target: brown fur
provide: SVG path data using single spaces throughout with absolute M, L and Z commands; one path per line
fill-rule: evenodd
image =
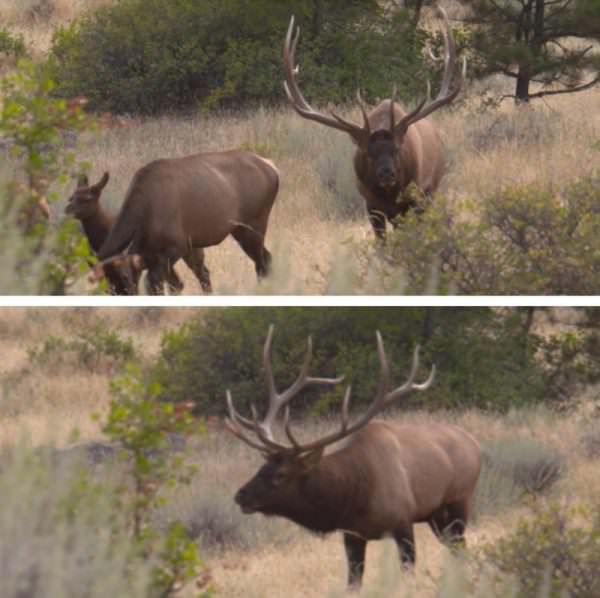
M 114 217 L 103 208 L 100 202 L 101 193 L 110 178 L 106 172 L 102 179 L 94 185 L 90 185 L 86 177 L 80 178 L 76 189 L 70 198 L 64 212 L 80 221 L 87 237 L 92 250 L 97 254 L 107 237 L 114 223 Z M 107 264 L 104 270 L 111 293 L 115 295 L 137 295 L 137 286 L 141 273 L 141 269 L 138 265 L 137 261 L 128 256 Z
M 383 100 L 368 116 L 371 133 L 369 140 L 357 147 L 354 158 L 354 166 L 359 191 L 364 199 L 375 232 L 380 238 L 385 235 L 385 220 L 392 222 L 398 216 L 403 216 L 415 203 L 409 192 L 410 185 L 414 183 L 423 193 L 429 195 L 437 189 L 445 170 L 446 162 L 446 153 L 442 142 L 432 123 L 425 118 L 411 125 L 405 133 L 397 132 L 393 136 L 389 130 L 390 124 L 390 100 Z M 393 143 L 395 151 L 392 158 L 396 171 L 396 183 L 390 188 L 382 187 L 378 182 L 376 173 L 377 161 L 372 159 L 369 154 L 370 145 L 381 131 L 386 132 Z M 398 105 L 394 103 L 395 123 L 399 122 L 407 114 Z
M 178 259 L 183 258 L 192 269 L 205 290 L 210 290 L 209 272 L 204 265 L 203 248 L 218 244 L 230 233 L 254 262 L 258 277 L 268 274 L 271 257 L 264 244 L 269 215 L 277 194 L 279 183 L 278 171 L 266 160 L 250 152 L 235 150 L 224 152 L 199 154 L 181 158 L 155 161 L 141 168 L 134 176 L 114 227 L 99 253 L 99 259 L 104 262 L 123 252 L 140 255 L 149 269 L 148 290 L 152 293 L 162 293 L 162 282 Z
M 365 542 L 391 536 L 397 540 L 403 562 L 411 565 L 415 557 L 413 527 L 415 523 L 427 522 L 438 537 L 456 543 L 464 543 L 464 529 L 468 520 L 481 463 L 479 444 L 471 435 L 458 427 L 441 424 L 395 424 L 375 420 L 343 441 L 328 454 L 283 455 L 267 456 L 267 462 L 259 471 L 235 496 L 244 511 L 283 516 L 312 531 L 326 533 L 339 530 L 344 532 L 345 541 L 364 549 Z M 349 556 L 349 581 L 351 585 L 360 584 L 364 563 L 364 553 L 362 559 Z

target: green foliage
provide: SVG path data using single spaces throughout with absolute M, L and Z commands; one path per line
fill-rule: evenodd
M 21 173 L 18 168 L 2 197 L 3 203 L 0 208 L 4 226 L 8 229 L 16 227 L 22 235 L 17 251 L 16 268 L 23 279 L 33 278 L 30 284 L 38 294 L 64 294 L 75 276 L 82 273 L 92 260 L 92 252 L 80 228 L 70 221 L 62 221 L 54 231 L 49 222 L 50 205 L 61 197 L 52 187 L 57 184 L 65 184 L 74 173 L 83 171 L 87 165 L 78 163 L 74 142 L 78 133 L 90 125 L 79 104 L 71 104 L 53 97 L 54 82 L 29 61 L 20 61 L 18 69 L 4 77 L 0 82 L 2 101 L 0 112 L 0 134 L 9 144 L 13 160 L 23 168 Z
M 521 102 L 561 91 L 571 91 L 597 80 L 600 69 L 598 56 L 577 44 L 565 44 L 561 42 L 566 37 L 583 39 L 587 48 L 589 40 L 600 40 L 600 6 L 596 0 L 535 0 L 524 3 L 505 2 L 500 5 L 492 0 L 469 0 L 465 3 L 471 10 L 466 12 L 463 19 L 471 28 L 470 42 L 472 57 L 469 70 L 482 77 L 495 72 L 505 74 L 516 80 L 515 98 Z M 542 90 L 530 90 L 530 83 L 542 83 Z
M 565 474 L 565 457 L 555 449 L 535 439 L 521 436 L 507 436 L 484 444 L 482 470 L 476 491 L 474 516 L 490 515 L 495 516 L 500 509 L 511 508 L 520 503 L 524 496 L 535 496 L 546 492 Z
M 516 595 L 523 598 L 533 596 L 585 598 L 598 595 L 600 591 L 600 579 L 597 574 L 600 561 L 598 546 L 600 542 L 600 513 L 596 507 L 572 504 L 562 504 L 558 501 L 540 502 L 532 503 L 532 512 L 520 520 L 514 531 L 484 547 L 483 554 L 487 562 L 492 563 L 501 573 L 514 575 L 519 583 L 519 590 Z
M 502 313 L 487 309 L 384 308 L 376 310 L 356 308 L 241 308 L 234 310 L 215 310 L 192 319 L 178 330 L 169 333 L 163 338 L 161 354 L 153 374 L 162 386 L 161 397 L 174 401 L 195 401 L 199 413 L 216 415 L 225 413 L 225 390 L 230 389 L 236 404 L 242 412 L 248 413 L 251 402 L 263 407 L 265 399 L 263 376 L 261 370 L 263 345 L 270 322 L 275 324 L 272 361 L 274 376 L 279 387 L 284 388 L 295 379 L 304 356 L 306 335 L 314 336 L 314 355 L 312 369 L 315 375 L 330 377 L 345 374 L 347 382 L 353 385 L 352 405 L 359 407 L 371 401 L 376 391 L 379 373 L 379 367 L 374 334 L 377 329 L 382 331 L 389 360 L 393 364 L 394 378 L 399 385 L 408 372 L 414 346 L 419 342 L 423 347 L 421 377 L 425 377 L 432 361 L 436 364 L 438 372 L 434 386 L 426 393 L 418 393 L 405 399 L 402 406 L 444 407 L 449 408 L 477 406 L 482 408 L 504 410 L 512 406 L 534 403 L 552 398 L 545 372 L 535 360 L 536 340 L 524 331 L 522 314 L 518 311 Z M 344 390 L 341 384 L 333 390 L 308 388 L 294 403 L 294 412 L 301 412 L 310 406 L 318 410 L 337 410 Z
M 154 555 L 158 562 L 153 571 L 153 590 L 151 595 L 165 596 L 199 576 L 203 565 L 199 558 L 197 548 L 182 525 L 173 521 L 163 533 L 156 529 L 153 520 L 154 511 L 166 503 L 165 490 L 190 481 L 198 468 L 186 462 L 182 454 L 169 450 L 171 435 L 187 436 L 202 431 L 191 415 L 191 404 L 181 402 L 176 406 L 158 401 L 159 385 L 145 383 L 139 369 L 129 364 L 125 373 L 111 382 L 111 392 L 114 396 L 103 431 L 109 438 L 120 445 L 130 483 L 130 489 L 124 488 L 120 497 L 123 508 L 130 514 L 130 529 L 143 555 Z M 201 595 L 210 595 L 210 589 Z
M 15 60 L 26 57 L 27 51 L 23 37 L 20 35 L 15 35 L 6 29 L 0 27 L 0 56 L 3 55 L 10 60 Z
M 282 88 L 282 46 L 290 15 L 295 14 L 303 32 L 298 59 L 302 65 L 302 88 L 313 102 L 342 102 L 354 97 L 357 87 L 365 88 L 367 98 L 387 97 L 396 83 L 402 98 L 421 94 L 425 88 L 424 64 L 421 52 L 426 33 L 415 29 L 406 11 L 386 12 L 375 0 L 206 0 L 202 2 L 187 0 L 122 0 L 99 9 L 56 33 L 49 62 L 52 74 L 58 83 L 58 92 L 65 98 L 85 93 L 94 109 L 147 114 L 220 108 L 247 108 L 260 103 L 280 103 L 285 97 Z
M 3 598 L 77 598 L 84 596 L 99 598 L 106 595 L 136 598 L 148 598 L 153 560 L 142 558 L 125 530 L 126 514 L 115 507 L 116 489 L 112 479 L 93 479 L 85 463 L 76 460 L 65 462 L 46 458 L 45 454 L 20 444 L 9 450 L 5 447 L 2 453 L 2 475 L 0 479 L 0 491 L 3 497 L 0 506 L 0 565 Z
M 595 294 L 600 285 L 597 261 L 600 254 L 600 214 L 596 208 L 600 199 L 600 175 L 596 175 L 568 182 L 561 187 L 549 184 L 508 185 L 477 200 L 466 198 L 453 201 L 438 195 L 427 204 L 423 215 L 418 215 L 413 211 L 403 218 L 401 226 L 392 233 L 386 250 L 390 262 L 399 267 L 407 277 L 408 293 L 421 293 L 430 286 L 433 268 L 437 290 L 441 293 L 534 295 Z M 467 215 L 459 219 L 456 214 Z
M 111 329 L 106 322 L 100 320 L 93 326 L 83 328 L 74 334 L 72 339 L 50 335 L 39 345 L 28 350 L 29 364 L 35 367 L 43 367 L 51 371 L 57 371 L 64 367 L 73 366 L 97 373 L 102 371 L 112 373 L 119 371 L 126 362 L 133 361 L 137 355 L 131 338 L 123 339 L 117 330 Z

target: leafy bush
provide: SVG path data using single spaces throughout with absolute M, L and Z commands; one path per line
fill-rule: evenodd
M 265 400 L 263 376 L 261 370 L 263 344 L 269 324 L 275 323 L 273 350 L 273 373 L 279 387 L 284 388 L 294 380 L 302 363 L 307 334 L 314 336 L 314 354 L 312 370 L 316 375 L 329 377 L 344 374 L 353 387 L 352 404 L 358 408 L 372 400 L 377 388 L 379 369 L 374 333 L 378 329 L 382 331 L 389 360 L 393 367 L 395 379 L 399 384 L 407 374 L 415 343 L 423 344 L 421 377 L 425 377 L 431 363 L 435 361 L 438 372 L 435 383 L 430 391 L 407 397 L 403 407 L 448 408 L 475 406 L 501 410 L 514 406 L 548 400 L 553 396 L 546 383 L 546 373 L 534 359 L 536 341 L 526 342 L 521 311 L 501 313 L 488 309 L 385 308 L 376 310 L 357 308 L 320 309 L 300 308 L 241 308 L 234 310 L 213 310 L 192 319 L 179 329 L 164 335 L 160 357 L 154 369 L 154 377 L 162 386 L 162 397 L 172 401 L 192 400 L 203 415 L 225 414 L 225 390 L 230 389 L 238 407 L 247 414 L 252 401 L 260 408 Z M 295 402 L 293 412 L 298 413 L 310 407 L 320 411 L 337 410 L 344 389 L 341 385 L 330 390 L 308 388 Z
M 50 205 L 59 199 L 60 193 L 53 189 L 53 185 L 66 183 L 72 174 L 85 170 L 87 164 L 78 162 L 74 144 L 79 132 L 90 126 L 90 122 L 83 113 L 81 102 L 68 103 L 51 97 L 55 84 L 39 68 L 27 61 L 21 61 L 18 68 L 0 80 L 1 105 L 0 110 L 0 136 L 9 146 L 16 167 L 6 188 L 0 191 L 0 223 L 3 240 L 5 235 L 10 239 L 3 242 L 2 252 L 9 255 L 20 285 L 28 292 L 43 294 L 64 294 L 71 283 L 94 259 L 87 240 L 79 228 L 72 221 L 63 219 L 55 229 L 50 223 Z M 18 292 L 22 289 L 5 288 L 3 293 Z
M 421 50 L 426 33 L 415 29 L 404 11 L 388 13 L 374 0 L 328 0 L 316 3 L 311 0 L 207 0 L 200 2 L 185 0 L 123 0 L 101 8 L 58 32 L 54 39 L 49 63 L 61 95 L 68 97 L 84 94 L 89 97 L 92 109 L 147 114 L 204 108 L 245 108 L 258 103 L 283 102 L 281 54 L 284 37 L 291 13 L 296 15 L 303 31 L 299 60 L 302 64 L 302 85 L 311 101 L 343 101 L 353 97 L 358 85 L 364 87 L 369 98 L 389 96 L 396 82 L 402 97 L 410 97 L 425 90 L 425 76 Z
M 600 594 L 600 578 L 597 573 L 600 566 L 600 513 L 596 507 L 562 504 L 557 501 L 533 503 L 532 512 L 520 520 L 515 531 L 487 546 L 482 550 L 486 560 L 503 573 L 515 575 L 519 583 L 518 597 L 541 596 L 556 598 L 565 596 L 586 598 Z
M 432 266 L 438 265 L 438 291 L 442 293 L 534 295 L 555 294 L 594 295 L 600 286 L 600 279 L 597 262 L 600 251 L 600 174 L 594 174 L 587 178 L 571 181 L 560 187 L 550 184 L 539 184 L 507 186 L 480 199 L 459 199 L 454 202 L 437 195 L 427 206 L 422 216 L 410 212 L 391 236 L 387 251 L 389 260 L 402 270 L 407 278 L 410 293 L 419 293 L 428 287 Z M 467 217 L 458 218 L 457 213 Z
M 50 335 L 39 345 L 28 350 L 29 361 L 32 365 L 44 367 L 50 371 L 55 371 L 65 367 L 72 367 L 83 368 L 91 372 L 101 372 L 114 373 L 122 368 L 126 363 L 136 359 L 136 351 L 131 338 L 123 339 L 118 331 L 110 329 L 106 322 L 99 321 L 92 327 L 87 327 L 76 333 L 72 339 Z
M 565 458 L 557 450 L 531 438 L 508 436 L 485 444 L 483 448 L 483 457 L 482 470 L 476 491 L 475 506 L 475 515 L 494 514 L 500 509 L 514 506 L 526 495 L 530 496 L 546 493 L 565 473 Z
M 9 31 L 3 28 L 0 28 L 0 56 L 3 55 L 12 61 L 26 56 L 27 52 L 24 40 L 22 36 L 13 34 Z

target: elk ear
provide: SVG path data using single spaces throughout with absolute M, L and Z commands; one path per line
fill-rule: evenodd
M 84 187 L 88 187 L 89 185 L 89 180 L 87 175 L 85 174 L 80 174 L 77 179 L 77 184 L 78 188 Z
M 103 176 L 100 181 L 93 186 L 93 190 L 96 192 L 101 192 L 109 181 L 110 176 L 108 172 L 105 172 Z
M 318 465 L 322 458 L 324 450 L 324 447 L 321 447 L 310 452 L 300 458 L 300 464 L 302 469 L 302 473 L 307 473 L 311 470 Z

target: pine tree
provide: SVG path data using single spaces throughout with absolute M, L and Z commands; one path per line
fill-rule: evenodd
M 464 4 L 472 10 L 462 21 L 472 26 L 472 43 L 476 58 L 475 62 L 481 75 L 500 73 L 515 79 L 515 94 L 503 97 L 514 97 L 516 102 L 527 102 L 532 99 L 554 94 L 575 92 L 590 88 L 600 81 L 600 58 L 594 48 L 594 42 L 600 41 L 600 0 L 464 0 Z M 532 83 L 542 85 L 532 93 Z

